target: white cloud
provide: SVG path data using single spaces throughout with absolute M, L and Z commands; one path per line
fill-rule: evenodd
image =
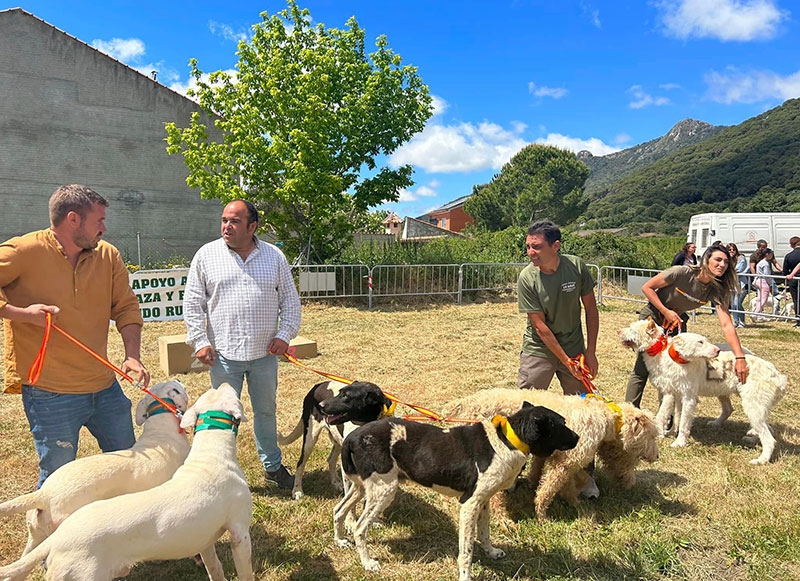
M 633 109 L 640 109 L 650 105 L 661 106 L 669 104 L 670 100 L 666 97 L 654 97 L 644 91 L 642 85 L 634 85 L 628 90 L 633 96 L 634 100 L 629 103 L 629 107 Z
M 545 137 L 536 139 L 535 143 L 553 146 L 568 150 L 576 153 L 580 151 L 587 150 L 595 156 L 603 156 L 620 150 L 620 148 L 611 146 L 606 144 L 601 140 L 597 138 L 582 139 L 563 135 L 556 133 L 550 133 Z
M 239 32 L 234 31 L 232 27 L 226 24 L 210 20 L 209 23 L 209 29 L 212 34 L 223 37 L 224 39 L 237 42 L 242 41 L 247 41 L 249 38 L 248 32 L 239 30 Z
M 436 116 L 442 114 L 448 109 L 449 105 L 446 100 L 442 98 L 435 95 L 431 95 L 432 101 L 433 111 L 432 116 Z
M 623 146 L 631 142 L 632 138 L 629 134 L 623 132 L 617 135 L 614 140 L 615 144 Z
M 786 76 L 782 76 L 772 71 L 744 71 L 731 67 L 724 73 L 713 71 L 705 75 L 704 79 L 708 87 L 708 97 L 713 101 L 726 104 L 739 103 L 756 103 L 771 100 L 783 100 L 800 97 L 800 71 Z
M 390 158 L 390 164 L 396 166 L 410 164 L 429 173 L 468 173 L 490 169 L 498 170 L 518 152 L 530 143 L 521 136 L 526 127 L 523 123 L 512 123 L 513 130 L 509 130 L 489 121 L 478 124 L 463 123 L 450 126 L 437 124 L 431 125 L 400 148 Z M 608 145 L 598 138 L 581 139 L 550 132 L 546 137 L 537 139 L 536 143 L 555 146 L 575 152 L 586 150 L 598 156 L 619 151 L 619 148 Z M 400 194 L 406 197 L 425 195 L 420 187 L 417 191 Z M 431 181 L 428 186 L 433 192 L 439 184 Z
M 144 42 L 137 38 L 127 39 L 114 38 L 108 41 L 97 39 L 93 40 L 91 45 L 98 50 L 122 62 L 128 63 L 130 61 L 135 61 L 145 54 L 145 46 Z
M 556 99 L 560 99 L 568 94 L 568 90 L 563 88 L 555 88 L 544 86 L 538 86 L 531 81 L 528 86 L 529 93 L 530 93 L 537 97 L 550 97 Z
M 421 186 L 415 189 L 417 190 L 400 189 L 398 202 L 413 202 L 418 201 L 420 197 L 435 197 L 438 193 L 435 188 L 439 187 L 439 181 L 433 180 L 424 185 Z
M 174 82 L 168 86 L 169 88 L 185 96 L 189 96 L 187 94 L 188 89 L 194 89 L 197 87 L 197 83 L 193 76 L 185 82 Z M 223 72 L 225 72 L 232 77 L 233 82 L 237 80 L 238 71 L 234 69 L 228 69 Z M 210 73 L 203 73 L 201 76 L 201 80 L 207 83 L 209 82 Z
M 599 10 L 595 9 L 591 4 L 585 1 L 581 1 L 580 4 L 581 9 L 586 16 L 588 16 L 593 25 L 598 29 L 603 28 L 599 17 Z
M 479 171 L 489 169 L 498 169 L 527 143 L 520 135 L 518 130 L 523 124 L 516 124 L 514 130 L 509 131 L 494 123 L 484 122 L 479 124 L 465 123 L 449 126 L 435 124 L 429 125 L 409 142 L 400 147 L 390 158 L 390 163 L 395 166 L 411 164 L 428 172 L 438 172 L 442 173 Z
M 774 38 L 778 33 L 778 25 L 789 18 L 789 12 L 778 8 L 774 0 L 684 0 L 674 1 L 660 0 L 655 4 L 662 12 L 662 18 L 666 34 L 680 39 L 697 38 L 714 38 L 724 41 L 747 41 Z
M 674 83 L 665 83 L 658 86 L 663 90 L 676 90 L 681 88 L 681 85 Z

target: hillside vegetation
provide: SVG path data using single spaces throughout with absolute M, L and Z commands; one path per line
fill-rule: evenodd
M 800 99 L 795 99 L 737 125 L 730 127 L 703 141 L 675 151 L 619 180 L 595 195 L 582 218 L 577 221 L 584 228 L 605 228 L 628 226 L 633 232 L 647 230 L 665 233 L 675 233 L 685 227 L 691 214 L 713 211 L 800 211 Z
M 721 132 L 725 126 L 713 126 L 707 123 L 691 119 L 686 119 L 673 126 L 668 133 L 656 139 L 604 156 L 593 156 L 589 151 L 580 151 L 576 157 L 590 168 L 590 174 L 585 184 L 585 191 L 591 197 L 601 196 L 617 181 L 630 174 L 651 164 L 677 150 L 700 142 Z

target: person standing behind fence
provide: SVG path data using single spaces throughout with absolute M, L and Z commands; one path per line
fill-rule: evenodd
M 528 228 L 526 240 L 526 251 L 531 263 L 523 269 L 518 280 L 518 312 L 527 314 L 527 324 L 522 347 L 518 377 L 518 387 L 526 389 L 547 389 L 554 375 L 558 376 L 564 395 L 583 394 L 586 390 L 581 381 L 582 375 L 578 365 L 573 359 L 583 353 L 590 373 L 596 375 L 598 368 L 596 347 L 599 325 L 599 316 L 594 291 L 595 283 L 585 262 L 579 257 L 560 254 L 561 230 L 551 221 L 539 221 Z M 587 341 L 585 347 L 581 323 L 581 303 L 585 311 Z
M 796 319 L 794 327 L 800 327 L 800 282 L 798 279 L 798 270 L 800 270 L 800 237 L 794 236 L 788 241 L 792 250 L 785 256 L 783 264 L 783 273 L 787 278 L 787 286 L 793 301 Z
M 728 243 L 727 248 L 737 276 L 739 287 L 732 299 L 732 315 L 734 324 L 737 328 L 741 328 L 745 327 L 743 302 L 747 291 L 748 284 L 748 279 L 746 275 L 749 271 L 749 267 L 747 258 L 739 252 L 738 247 L 735 243 Z
M 671 264 L 672 266 L 681 265 L 692 266 L 697 264 L 696 251 L 696 244 L 692 242 L 689 242 L 675 255 Z
M 686 330 L 687 312 L 698 308 L 710 302 L 716 305 L 716 313 L 725 339 L 735 355 L 735 372 L 740 382 L 745 383 L 748 373 L 748 368 L 737 332 L 730 315 L 728 304 L 738 285 L 734 269 L 730 265 L 730 256 L 725 246 L 711 246 L 704 253 L 698 267 L 674 266 L 652 277 L 642 287 L 642 291 L 649 302 L 640 312 L 640 319 L 651 317 L 667 332 L 672 334 Z M 642 396 L 649 376 L 642 353 L 638 353 L 626 390 L 626 401 L 640 408 Z
M 278 357 L 286 353 L 290 342 L 298 333 L 301 321 L 301 305 L 290 267 L 283 254 L 276 246 L 263 242 L 255 236 L 259 223 L 258 211 L 251 202 L 236 200 L 226 205 L 222 213 L 221 238 L 201 247 L 192 260 L 185 288 L 183 310 L 187 333 L 186 342 L 194 346 L 196 358 L 211 367 L 210 374 L 213 389 L 226 382 L 235 388 L 240 397 L 246 377 L 253 410 L 253 428 L 259 457 L 264 467 L 267 482 L 276 484 L 281 489 L 291 489 L 295 480 L 282 463 L 282 455 L 277 443 L 276 409 Z
M 49 200 L 50 228 L 11 239 L 0 245 L 0 315 L 5 321 L 5 392 L 22 394 L 23 404 L 39 459 L 39 486 L 59 467 L 75 459 L 81 427 L 86 426 L 104 452 L 128 449 L 135 443 L 130 401 L 123 392 L 113 372 L 59 334 L 53 332 L 39 378 L 33 386 L 22 378 L 36 358 L 45 332 L 46 314 L 51 313 L 58 326 L 106 358 L 110 319 L 114 321 L 123 341 L 125 357 L 120 369 L 134 375 L 147 388 L 150 376 L 140 359 L 140 345 L 143 322 L 138 301 L 129 284 L 128 272 L 117 249 L 101 239 L 106 230 L 105 223 L 107 200 L 86 186 L 74 184 L 58 187 Z

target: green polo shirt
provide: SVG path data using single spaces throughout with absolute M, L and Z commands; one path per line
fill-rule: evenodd
M 531 263 L 521 273 L 518 280 L 518 305 L 520 313 L 540 312 L 544 314 L 547 325 L 567 355 L 574 357 L 584 352 L 585 346 L 581 322 L 581 297 L 593 292 L 596 283 L 584 261 L 579 257 L 562 254 L 556 272 L 546 275 Z M 555 357 L 546 346 L 528 319 L 523 341 L 522 351 L 527 354 L 555 359 Z

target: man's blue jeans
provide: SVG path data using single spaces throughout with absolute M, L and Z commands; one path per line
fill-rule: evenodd
M 116 379 L 111 386 L 99 392 L 84 394 L 54 393 L 28 385 L 22 385 L 23 404 L 39 459 L 39 479 L 37 488 L 58 468 L 76 458 L 80 429 L 84 425 L 96 439 L 102 451 L 107 452 L 130 448 L 135 442 L 131 411 L 131 402 L 123 392 Z
M 247 381 L 247 385 L 253 411 L 253 427 L 256 445 L 260 460 L 267 471 L 274 472 L 280 468 L 282 460 L 281 451 L 277 443 L 276 400 L 277 392 L 277 359 L 273 354 L 251 361 L 235 361 L 226 359 L 217 352 L 215 362 L 210 371 L 212 387 L 216 389 L 223 383 L 229 383 L 241 398 L 245 377 Z

